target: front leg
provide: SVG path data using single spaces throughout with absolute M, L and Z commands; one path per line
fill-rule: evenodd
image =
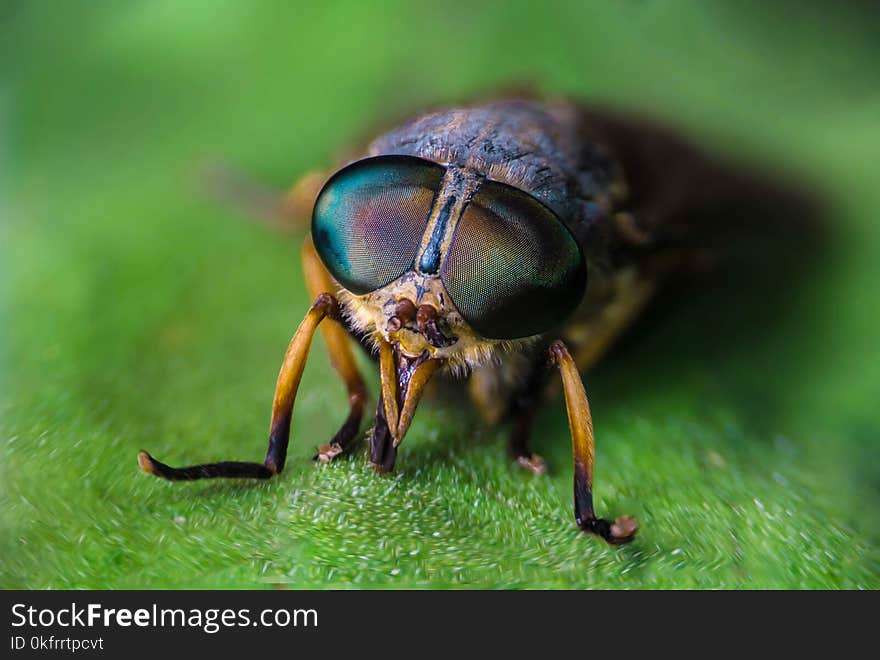
M 139 452 L 138 463 L 142 470 L 155 476 L 173 481 L 212 478 L 247 478 L 268 479 L 280 473 L 284 469 L 289 441 L 292 412 L 313 336 L 317 328 L 326 317 L 339 318 L 338 302 L 331 294 L 324 292 L 317 296 L 305 317 L 297 329 L 287 349 L 278 377 L 272 407 L 268 449 L 263 463 L 232 461 L 209 463 L 180 468 L 175 468 L 158 461 L 145 451 Z
M 638 529 L 637 521 L 630 517 L 619 517 L 612 523 L 595 515 L 592 496 L 593 484 L 594 441 L 591 415 L 587 398 L 577 367 L 566 347 L 561 341 L 555 341 L 550 347 L 550 359 L 559 369 L 561 373 L 572 440 L 574 460 L 574 507 L 576 522 L 585 531 L 599 535 L 608 542 L 615 545 L 629 543 L 634 537 Z

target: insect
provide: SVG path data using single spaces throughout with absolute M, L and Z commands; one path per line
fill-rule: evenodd
M 671 275 L 689 267 L 707 237 L 721 236 L 722 216 L 735 216 L 745 199 L 755 208 L 769 195 L 742 175 L 707 158 L 670 133 L 637 119 L 572 103 L 513 99 L 423 114 L 374 139 L 360 158 L 347 163 L 307 197 L 312 212 L 311 231 L 303 245 L 303 267 L 313 303 L 293 336 L 280 369 L 272 409 L 268 451 L 263 463 L 221 462 L 174 469 L 141 451 L 138 464 L 144 471 L 171 481 L 221 477 L 268 479 L 280 473 L 285 465 L 294 403 L 314 332 L 320 327 L 334 367 L 348 390 L 348 418 L 316 458 L 326 462 L 351 449 L 358 439 L 368 395 L 352 350 L 357 341 L 378 355 L 381 390 L 370 437 L 369 458 L 378 472 L 391 471 L 428 381 L 438 373 L 467 380 L 470 397 L 487 422 L 511 422 L 510 451 L 520 466 L 537 473 L 545 471 L 544 460 L 529 449 L 529 438 L 539 399 L 552 367 L 561 375 L 574 456 L 574 514 L 580 528 L 616 545 L 631 542 L 637 531 L 636 519 L 624 516 L 611 520 L 597 516 L 593 503 L 594 435 L 590 409 L 581 377 L 639 314 Z

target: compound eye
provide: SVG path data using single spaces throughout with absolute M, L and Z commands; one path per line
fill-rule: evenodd
M 379 289 L 396 279 L 409 269 L 418 250 L 434 198 L 444 174 L 444 168 L 432 162 L 409 156 L 380 156 L 355 162 L 336 173 L 323 188 L 316 201 L 312 221 L 312 236 L 317 252 L 335 279 L 351 292 L 360 295 Z
M 444 283 L 455 305 L 472 328 L 487 338 L 510 339 L 525 337 L 545 332 L 562 322 L 581 301 L 586 283 L 586 269 L 578 246 L 570 232 L 551 210 L 523 191 L 497 182 L 485 182 L 478 191 L 461 218 L 441 272 Z

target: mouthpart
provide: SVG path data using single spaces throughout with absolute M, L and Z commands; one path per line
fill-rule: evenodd
M 414 358 L 402 352 L 399 345 L 383 342 L 380 346 L 380 365 L 382 408 L 395 448 L 401 443 L 409 428 L 420 400 L 427 384 L 436 370 L 444 364 L 444 360 L 431 357 L 427 350 Z

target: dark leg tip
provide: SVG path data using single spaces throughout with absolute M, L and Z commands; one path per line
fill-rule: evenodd
M 138 455 L 138 464 L 141 470 L 154 476 L 171 481 L 190 481 L 208 478 L 245 478 L 268 479 L 279 473 L 282 466 L 277 465 L 274 461 L 267 459 L 266 464 L 245 462 L 223 462 L 197 465 L 181 468 L 174 468 L 158 461 L 145 451 L 141 451 Z
M 595 518 L 583 521 L 578 520 L 578 524 L 584 531 L 598 535 L 611 545 L 623 545 L 632 541 L 636 534 L 638 529 L 638 524 L 636 518 L 625 516 L 617 518 L 613 523 L 609 523 L 607 520 Z
M 544 474 L 549 470 L 544 459 L 540 455 L 532 453 L 534 454 L 516 456 L 516 463 L 524 469 L 537 475 Z

